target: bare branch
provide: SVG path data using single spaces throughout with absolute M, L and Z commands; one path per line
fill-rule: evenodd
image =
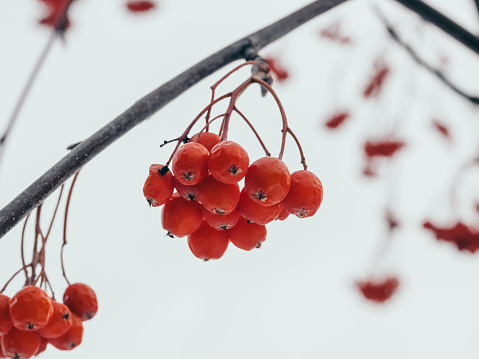
M 464 28 L 425 3 L 419 0 L 395 0 L 399 3 L 420 15 L 423 19 L 435 25 L 469 48 L 477 54 L 479 54 L 479 38 L 465 29 Z M 476 5 L 479 0 L 476 0 Z
M 401 39 L 399 35 L 393 27 L 388 21 L 382 13 L 377 10 L 377 12 L 381 20 L 384 24 L 388 32 L 392 39 L 407 51 L 409 55 L 413 58 L 416 63 L 434 75 L 449 88 L 459 95 L 476 105 L 479 105 L 479 98 L 476 96 L 469 95 L 460 89 L 449 80 L 440 70 L 436 69 L 432 66 L 427 63 L 406 43 Z
M 226 47 L 195 65 L 142 98 L 122 114 L 71 150 L 69 154 L 64 157 L 31 185 L 0 211 L 0 237 L 2 237 L 70 177 L 103 150 L 138 124 L 147 119 L 185 91 L 206 77 L 228 64 L 236 60 L 247 57 L 246 52 L 254 54 L 265 46 L 285 35 L 299 26 L 319 15 L 349 0 L 317 0 L 280 20 Z

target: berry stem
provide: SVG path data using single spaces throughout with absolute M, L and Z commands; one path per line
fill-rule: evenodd
M 32 213 L 28 214 L 25 220 L 24 225 L 22 230 L 21 239 L 21 258 L 23 267 L 22 269 L 24 270 L 26 282 L 28 282 L 29 278 L 28 273 L 26 269 L 27 267 L 25 259 L 24 250 L 24 244 L 25 232 L 28 220 L 29 220 L 31 214 Z
M 2 289 L 1 288 L 0 293 L 3 293 L 11 282 L 20 272 L 24 270 L 24 268 L 20 268 L 17 272 L 15 272 L 12 276 L 6 283 Z M 27 267 L 30 266 L 29 264 Z
M 227 140 L 230 119 L 237 100 L 239 96 L 243 93 L 250 84 L 252 84 L 253 78 L 254 77 L 251 77 L 245 81 L 241 84 L 232 92 L 229 105 L 226 111 L 226 115 L 224 121 L 224 125 L 223 123 L 222 130 L 221 141 L 223 141 Z
M 282 159 L 284 152 L 285 145 L 286 141 L 286 137 L 288 128 L 288 124 L 286 115 L 284 109 L 280 100 L 276 93 L 270 85 L 256 75 L 252 77 L 253 81 L 258 83 L 265 88 L 271 93 L 275 100 L 278 106 L 281 113 L 282 121 L 283 125 L 282 134 L 282 140 L 280 152 L 278 158 Z
M 178 141 L 176 146 L 173 152 L 170 157 L 166 163 L 166 166 L 170 166 L 169 165 L 180 145 L 183 140 L 187 138 L 187 136 L 191 130 L 192 128 L 205 112 L 209 109 L 214 105 L 224 99 L 232 96 L 232 93 L 227 93 L 212 102 L 201 111 L 185 130 L 182 135 L 178 138 Z
M 254 127 L 251 123 L 245 116 L 242 112 L 239 111 L 237 107 L 234 107 L 234 111 L 238 113 L 249 126 L 256 136 L 262 147 L 265 152 L 266 156 L 271 156 L 271 154 L 267 149 L 264 143 Z
M 265 65 L 253 60 L 250 60 L 236 67 L 225 75 L 223 77 L 210 87 L 212 91 L 211 102 L 210 100 L 211 104 L 214 101 L 216 88 L 227 78 L 232 74 L 244 66 L 252 64 L 262 69 L 263 71 L 268 72 L 269 70 L 266 65 Z M 211 107 L 210 107 L 207 112 L 205 117 L 206 123 L 206 131 L 209 131 L 209 119 L 211 112 Z
M 296 143 L 300 153 L 301 159 L 300 163 L 303 165 L 303 169 L 306 170 L 307 170 L 307 166 L 306 161 L 303 150 L 298 138 L 297 137 L 289 127 L 288 126 L 287 131 L 293 138 Z
M 66 275 L 66 272 L 64 266 L 64 261 L 63 256 L 64 248 L 67 243 L 67 222 L 70 203 L 74 186 L 80 172 L 79 170 L 74 176 L 68 195 L 66 204 L 65 209 L 64 221 L 63 234 L 63 241 L 61 249 L 61 264 L 62 272 L 63 276 L 68 284 L 69 285 L 71 284 L 70 283 Z
M 205 130 L 207 131 L 209 127 L 210 124 L 217 119 L 223 117 L 223 119 L 226 115 L 226 113 L 219 115 L 208 121 L 204 127 L 199 131 L 199 134 L 202 134 Z

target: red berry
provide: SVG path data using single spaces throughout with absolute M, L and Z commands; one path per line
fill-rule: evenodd
M 264 206 L 259 204 L 251 199 L 247 194 L 244 188 L 241 192 L 240 198 L 239 202 L 237 206 L 238 212 L 245 218 L 255 223 L 264 225 L 274 220 L 280 213 L 283 207 L 282 208 L 281 202 L 270 206 Z
M 208 132 L 204 132 L 200 134 L 195 134 L 190 140 L 190 142 L 196 142 L 206 147 L 208 151 L 212 151 L 211 150 L 215 145 L 221 141 L 221 137 L 214 133 Z
M 245 178 L 245 188 L 248 196 L 258 203 L 267 206 L 281 202 L 287 195 L 291 185 L 291 178 L 287 167 L 282 160 L 272 157 L 263 157 L 252 163 Z
M 1 346 L 5 357 L 10 358 L 19 359 L 30 358 L 37 353 L 40 345 L 40 337 L 36 333 L 29 331 L 20 330 L 14 327 L 6 334 L 1 337 Z
M 159 164 L 152 164 L 149 169 L 149 174 L 145 182 L 143 189 L 143 193 L 146 199 L 151 206 L 156 207 L 163 205 L 168 199 L 172 196 L 174 188 L 173 181 L 173 175 L 166 166 Z
M 238 203 L 240 195 L 240 192 L 238 184 L 225 184 L 216 180 L 213 176 L 208 176 L 200 185 L 200 192 L 199 199 L 204 208 L 215 214 L 226 215 L 232 212 L 236 207 Z
M 236 224 L 240 217 L 239 213 L 236 209 L 232 212 L 226 215 L 214 214 L 202 207 L 202 211 L 205 222 L 209 225 L 217 230 L 224 230 L 232 228 Z
M 199 185 L 184 185 L 179 182 L 176 178 L 177 177 L 173 177 L 174 186 L 177 191 L 178 194 L 183 198 L 188 201 L 197 201 L 199 196 Z
M 46 292 L 39 288 L 34 286 L 26 286 L 14 295 L 10 302 L 10 313 L 13 324 L 17 329 L 34 331 L 46 327 L 53 313 L 53 307 L 52 302 Z
M 190 142 L 178 149 L 174 156 L 172 168 L 173 173 L 179 182 L 185 185 L 193 185 L 201 182 L 208 176 L 208 165 L 207 167 L 209 152 L 202 144 Z
M 6 358 L 5 353 L 4 355 L 3 350 L 1 344 L 1 335 L 0 337 L 0 358 Z
M 249 161 L 248 155 L 245 149 L 235 142 L 229 141 L 225 141 L 217 144 L 212 148 L 208 161 L 208 167 L 212 176 L 217 180 L 223 183 L 229 184 L 233 184 L 238 182 L 245 177 L 248 169 Z
M 75 283 L 66 288 L 63 297 L 63 303 L 70 309 L 72 313 L 77 315 L 81 320 L 85 321 L 90 319 L 94 317 L 97 312 L 98 308 L 98 304 L 96 295 L 94 291 L 87 285 L 82 283 Z
M 262 243 L 266 240 L 267 231 L 265 225 L 262 225 L 248 221 L 245 217 L 241 217 L 236 225 L 232 229 L 228 230 L 229 237 L 231 242 L 237 247 L 244 250 L 249 251 L 255 248 L 260 248 Z
M 69 329 L 72 324 L 72 314 L 69 308 L 65 305 L 57 302 L 53 302 L 53 314 L 47 326 L 39 330 L 38 333 L 41 337 L 48 339 L 54 338 L 58 337 L 62 335 Z
M 60 350 L 71 350 L 81 344 L 83 335 L 83 326 L 82 321 L 77 315 L 73 314 L 72 317 L 72 324 L 70 328 L 62 336 L 49 340 L 50 344 L 51 344 Z
M 126 2 L 126 5 L 129 11 L 134 13 L 141 12 L 145 12 L 155 8 L 156 6 L 154 2 L 146 0 L 134 0 Z
M 194 232 L 188 236 L 188 245 L 193 254 L 198 258 L 202 259 L 205 261 L 216 259 L 218 259 L 223 256 L 227 248 L 229 241 L 228 235 L 226 231 L 218 231 L 210 226 L 204 221 L 203 224 Z
M 278 216 L 274 219 L 282 221 L 286 219 L 290 214 L 283 205 L 281 205 L 282 209 Z
M 0 336 L 9 332 L 13 325 L 13 324 L 10 317 L 10 298 L 0 293 Z
M 291 176 L 291 187 L 287 196 L 282 202 L 283 206 L 287 209 L 289 213 L 293 214 L 300 218 L 305 218 L 314 215 L 322 203 L 323 195 L 323 189 L 322 184 L 318 177 L 310 171 L 304 170 L 294 172 Z
M 190 234 L 197 230 L 203 221 L 203 217 L 200 205 L 198 203 L 191 201 L 187 201 L 175 193 L 165 204 L 161 216 L 161 224 L 163 229 L 180 238 Z

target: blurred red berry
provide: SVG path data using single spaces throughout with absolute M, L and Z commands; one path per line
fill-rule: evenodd
M 329 118 L 325 124 L 326 127 L 330 129 L 335 129 L 341 126 L 350 116 L 349 112 L 345 111 L 340 111 L 336 113 L 330 118 Z
M 287 70 L 278 62 L 278 60 L 271 57 L 266 57 L 265 59 L 268 63 L 270 70 L 271 71 L 273 75 L 273 79 L 277 80 L 279 82 L 285 81 L 288 77 L 289 79 L 289 74 Z
M 371 97 L 378 96 L 383 86 L 385 80 L 390 72 L 389 68 L 384 62 L 380 61 L 376 61 L 374 68 L 374 72 L 369 82 L 365 88 L 363 94 L 367 98 Z
M 131 12 L 137 13 L 140 12 L 146 12 L 151 10 L 155 8 L 156 6 L 154 2 L 150 1 L 146 1 L 142 0 L 144 1 L 128 1 L 126 4 L 127 9 Z
M 388 277 L 383 279 L 373 279 L 362 281 L 357 282 L 356 284 L 362 295 L 368 300 L 378 303 L 382 303 L 386 301 L 391 298 L 396 291 L 399 285 L 399 280 L 395 277 Z
M 456 224 L 449 227 L 440 227 L 435 225 L 428 221 L 423 223 L 423 227 L 429 230 L 435 234 L 437 240 L 441 241 L 445 241 L 456 245 L 457 249 L 461 251 L 468 251 L 474 254 L 479 248 L 479 231 L 475 229 L 469 227 L 461 222 L 457 222 Z
M 367 141 L 364 146 L 364 151 L 367 158 L 380 157 L 391 157 L 404 147 L 405 143 L 401 141 L 397 140 L 381 140 L 379 141 Z

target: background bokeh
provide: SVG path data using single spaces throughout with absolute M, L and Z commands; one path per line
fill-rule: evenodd
M 451 189 L 461 167 L 476 154 L 479 130 L 477 110 L 415 64 L 405 52 L 389 39 L 372 6 L 379 6 L 401 34 L 426 59 L 439 67 L 446 56 L 445 73 L 466 92 L 477 93 L 478 56 L 393 1 L 355 0 L 338 7 L 303 26 L 264 49 L 261 54 L 276 57 L 290 73 L 288 80 L 274 85 L 285 107 L 291 126 L 301 140 L 310 169 L 321 178 L 325 191 L 323 205 L 313 218 L 302 220 L 290 217 L 287 221 L 268 225 L 268 238 L 261 249 L 246 253 L 231 245 L 222 259 L 205 263 L 191 255 L 185 239 L 169 239 L 159 225 L 160 209 L 148 208 L 141 191 L 151 163 L 165 163 L 174 146 L 158 147 L 163 141 L 177 137 L 210 99 L 210 86 L 235 64 L 207 78 L 105 150 L 81 171 L 73 194 L 65 255 L 67 273 L 71 281 L 87 283 L 97 292 L 100 308 L 96 318 L 86 323 L 83 344 L 71 352 L 60 352 L 50 346 L 42 358 L 123 358 L 138 357 L 231 359 L 242 358 L 477 358 L 479 326 L 479 259 L 446 243 L 440 243 L 420 227 L 426 217 L 446 223 L 458 218 L 479 226 L 479 213 L 474 213 L 472 204 L 479 199 L 478 170 L 473 168 L 462 176 L 455 209 L 450 206 Z M 305 5 L 308 1 L 159 1 L 157 9 L 141 15 L 130 14 L 121 0 L 78 0 L 69 11 L 72 24 L 63 41 L 56 42 L 32 90 L 11 137 L 0 167 L 0 205 L 5 205 L 66 153 L 66 146 L 81 141 L 132 105 L 136 100 L 215 51 Z M 32 0 L 0 1 L 0 123 L 5 123 L 37 58 L 51 31 L 36 24 L 45 11 L 40 2 Z M 239 99 L 239 107 L 255 125 L 272 153 L 279 152 L 281 119 L 271 95 L 263 99 L 253 86 Z M 362 176 L 365 161 L 362 146 L 368 138 L 383 138 L 392 133 L 406 141 L 406 148 L 382 166 L 376 178 Z M 357 279 L 394 274 L 400 279 L 399 292 L 383 305 L 374 305 L 362 298 L 354 284 Z M 473 32 L 479 34 L 479 18 L 472 0 L 432 0 L 428 2 Z M 2 285 L 20 266 L 20 225 L 0 240 L 0 281 Z M 47 247 L 47 271 L 59 300 L 66 286 L 59 263 L 62 234 L 61 211 Z M 391 74 L 378 98 L 365 100 L 362 93 L 379 55 L 390 65 Z M 234 119 L 229 137 L 245 147 L 253 160 L 262 156 L 261 147 L 240 119 Z M 318 36 L 320 30 L 340 21 L 342 33 L 353 39 L 352 46 L 343 46 Z M 352 116 L 338 131 L 327 131 L 323 124 L 332 113 L 346 107 Z M 383 210 L 392 207 L 402 225 L 389 240 Z M 285 160 L 292 171 L 300 169 L 299 156 L 292 140 L 288 139 Z M 454 141 L 445 141 L 431 126 L 434 117 L 450 126 Z M 248 75 L 248 69 L 234 75 L 218 91 L 229 91 Z M 46 227 L 57 194 L 45 201 L 42 224 Z M 4 293 L 11 296 L 23 285 L 21 275 Z M 386 241 L 391 241 L 384 256 L 377 256 Z M 27 243 L 32 244 L 33 228 L 28 228 Z

